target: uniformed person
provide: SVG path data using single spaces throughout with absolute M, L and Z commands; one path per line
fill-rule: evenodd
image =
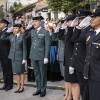
M 46 64 L 48 63 L 48 59 L 50 48 L 50 36 L 47 30 L 42 27 L 41 26 L 41 20 L 44 18 L 41 16 L 36 16 L 38 17 L 33 17 L 33 25 L 35 29 L 31 30 L 31 32 L 27 35 L 26 33 L 26 38 L 27 38 L 31 36 L 31 46 L 30 57 L 32 61 L 32 66 L 33 64 L 34 70 L 35 78 L 37 86 L 37 91 L 32 95 L 36 96 L 34 95 L 39 95 L 40 93 L 40 97 L 44 97 L 46 94 L 47 78 L 47 71 Z
M 89 80 L 89 93 L 90 99 L 88 100 L 100 100 L 100 92 L 99 94 L 100 88 L 100 9 L 96 9 L 96 10 L 93 14 L 92 16 L 91 25 L 93 29 L 94 30 L 90 30 L 87 35 L 86 42 L 87 53 L 86 56 L 86 63 L 84 69 L 84 78 Z
M 74 72 L 77 79 L 77 82 L 74 83 L 77 83 L 77 87 L 78 87 L 78 83 L 80 87 L 79 87 L 82 98 L 82 100 L 89 100 L 88 95 L 88 90 L 87 81 L 86 83 L 83 76 L 83 72 L 86 56 L 86 35 L 88 31 L 89 31 L 91 27 L 90 26 L 90 21 L 91 17 L 88 16 L 92 14 L 91 13 L 90 11 L 80 10 L 78 12 L 79 22 L 77 26 L 75 27 L 72 38 L 71 39 L 74 43 L 74 49 L 72 58 L 70 67 L 69 68 L 70 75 L 71 73 L 70 71 L 74 69 L 72 68 L 75 68 Z M 74 84 L 73 86 L 72 84 L 72 88 L 75 88 Z
M 3 40 L 10 41 L 11 45 L 9 54 L 8 58 L 11 59 L 12 63 L 12 67 L 13 73 L 16 73 L 17 87 L 16 91 L 14 92 L 16 93 L 20 93 L 24 91 L 24 86 L 25 74 L 24 76 L 25 68 L 26 59 L 27 57 L 26 58 L 27 52 L 26 54 L 27 50 L 26 47 L 27 49 L 25 38 L 24 40 L 23 34 L 20 29 L 21 27 L 21 25 L 17 24 L 16 23 L 13 27 L 13 31 L 11 35 L 10 36 L 2 35 L 1 38 Z
M 2 41 L 0 38 L 0 58 L 2 70 L 3 71 L 4 85 L 1 89 L 0 87 L 0 90 L 7 90 L 7 91 L 13 88 L 13 75 L 12 70 L 11 61 L 12 60 L 8 59 L 9 49 L 10 51 L 10 45 L 9 41 Z M 5 34 L 7 34 L 8 36 L 11 35 L 6 32 L 8 28 L 7 29 L 9 22 L 7 20 L 3 19 L 0 21 L 0 31 L 1 29 L 0 33 L 0 37 Z
M 74 26 L 71 26 L 71 24 L 73 21 L 77 16 L 73 14 L 72 15 L 68 15 L 66 19 L 67 28 L 66 29 L 66 33 L 64 37 L 65 37 L 65 50 L 64 54 L 65 58 L 65 69 L 64 73 L 65 87 L 65 95 L 64 100 L 71 100 L 72 99 L 72 95 L 71 84 L 70 82 L 76 82 L 76 78 L 75 77 L 74 78 L 72 74 L 72 77 L 69 73 L 69 68 L 71 61 L 74 48 L 74 44 L 71 40 L 73 32 Z

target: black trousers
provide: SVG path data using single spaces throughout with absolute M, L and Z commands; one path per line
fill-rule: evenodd
M 12 69 L 11 60 L 10 59 L 6 59 L 2 58 L 1 61 L 1 65 L 3 73 L 4 82 L 4 86 L 12 88 L 13 86 L 13 76 Z
M 89 91 L 90 99 L 88 100 L 100 100 L 100 82 L 98 81 L 89 80 Z
M 85 80 L 83 76 L 83 73 L 82 73 L 78 71 L 76 71 L 77 78 L 80 86 L 80 90 L 82 98 L 82 100 L 89 100 L 89 91 L 88 80 Z M 96 100 L 95 98 L 94 100 Z

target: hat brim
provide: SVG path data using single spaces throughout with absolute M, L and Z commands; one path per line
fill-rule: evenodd
M 41 16 L 37 16 L 39 17 L 33 17 L 33 20 L 43 20 L 45 19 Z

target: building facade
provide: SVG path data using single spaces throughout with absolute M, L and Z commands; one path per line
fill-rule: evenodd
M 7 9 L 7 0 L 0 0 L 0 6 L 2 6 L 3 10 L 5 13 L 6 15 Z

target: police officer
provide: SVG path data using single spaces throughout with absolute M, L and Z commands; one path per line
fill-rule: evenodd
M 34 70 L 35 78 L 37 86 L 37 91 L 32 95 L 36 96 L 34 95 L 39 95 L 40 93 L 40 97 L 44 97 L 46 94 L 47 79 L 46 68 L 47 70 L 46 65 L 48 63 L 48 59 L 50 47 L 50 36 L 47 30 L 42 27 L 41 26 L 41 20 L 44 18 L 41 16 L 36 16 L 38 17 L 33 17 L 33 25 L 35 29 L 31 30 L 31 31 L 27 36 L 26 34 L 26 38 L 30 37 L 31 35 L 31 46 L 30 57 L 32 61 L 32 66 L 33 64 Z
M 0 90 L 4 90 L 8 91 L 8 90 L 12 89 L 13 85 L 13 75 L 12 71 L 11 60 L 9 59 L 8 58 L 9 51 L 10 47 L 10 43 L 8 41 L 4 41 L 0 39 L 0 54 L 1 66 L 3 71 L 4 85 L 1 89 L 0 87 Z M 0 26 L 1 32 L 0 33 L 0 37 L 5 34 L 9 35 L 11 35 L 6 32 L 7 30 L 7 28 L 9 23 L 6 19 L 2 19 L 0 22 Z
M 88 97 L 88 90 L 87 81 L 86 83 L 83 76 L 83 72 L 86 56 L 86 35 L 88 31 L 89 31 L 91 27 L 90 26 L 90 21 L 91 17 L 88 16 L 92 14 L 91 13 L 90 11 L 79 10 L 78 12 L 79 22 L 77 26 L 75 27 L 71 41 L 72 40 L 74 43 L 74 49 L 72 58 L 70 67 L 69 68 L 69 73 L 72 74 L 71 71 L 71 69 L 72 71 L 74 67 L 75 68 L 74 73 L 76 73 L 76 76 L 80 87 L 80 91 L 82 98 L 82 100 L 89 100 Z M 72 87 L 73 88 L 74 88 L 73 84 Z
M 87 33 L 86 44 L 87 48 L 86 63 L 84 69 L 84 78 L 88 79 L 89 81 L 89 92 L 90 100 L 100 100 L 100 92 L 99 94 L 100 88 L 100 9 L 96 9 L 96 11 L 94 12 L 92 16 L 91 25 L 93 28 L 93 30 L 90 30 L 88 34 Z

